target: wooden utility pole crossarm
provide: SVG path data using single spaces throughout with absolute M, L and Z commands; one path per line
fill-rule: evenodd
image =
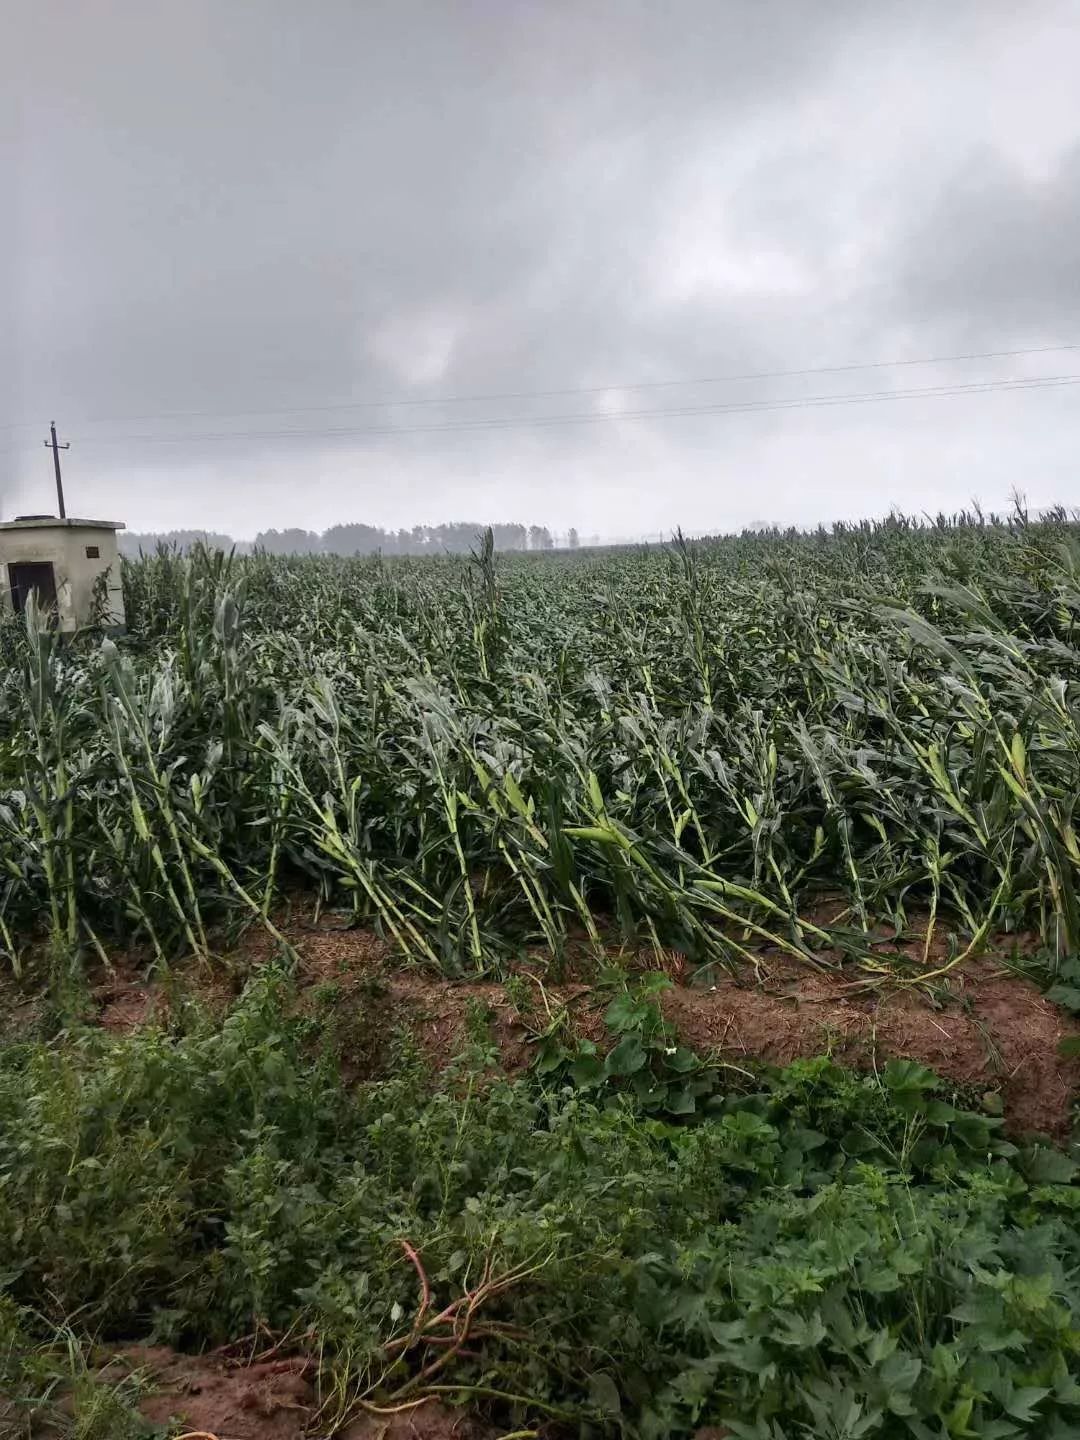
M 50 427 L 51 439 L 44 441 L 45 446 L 52 450 L 60 520 L 66 518 L 66 512 L 63 492 L 59 451 L 69 449 L 71 444 L 67 442 L 62 444 L 58 443 L 55 422 L 51 422 Z

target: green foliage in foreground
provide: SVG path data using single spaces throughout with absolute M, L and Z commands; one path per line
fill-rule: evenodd
M 406 955 L 452 973 L 486 971 L 529 944 L 560 960 L 601 933 L 677 948 L 698 961 L 733 963 L 773 946 L 815 963 L 889 964 L 865 944 L 868 927 L 926 913 L 958 950 L 1000 929 L 1035 931 L 1053 958 L 1080 950 L 1080 528 L 1062 513 L 1033 524 L 1020 512 L 1007 525 L 969 516 L 922 526 L 900 519 L 819 533 L 733 537 L 719 542 L 577 556 L 477 556 L 410 561 L 162 553 L 123 568 L 131 634 L 118 648 L 89 634 L 67 645 L 46 629 L 0 628 L 0 956 L 18 968 L 30 940 L 45 928 L 59 958 L 135 940 L 161 962 L 221 946 L 221 930 L 267 922 L 283 894 L 313 890 L 378 925 Z M 812 922 L 822 892 L 840 898 L 844 918 L 825 935 Z
M 1002 1140 L 995 1121 L 957 1109 L 928 1073 L 908 1062 L 859 1078 L 821 1059 L 762 1076 L 747 1090 L 714 1091 L 679 1125 L 640 1107 L 625 1073 L 575 1086 L 572 1057 L 515 1083 L 461 1065 L 437 1084 L 403 1053 L 396 1076 L 347 1091 L 308 1021 L 290 1018 L 286 980 L 272 970 L 254 981 L 222 1026 L 192 1014 L 171 1033 L 146 1029 L 120 1038 L 90 1031 L 0 1051 L 0 1271 L 6 1296 L 0 1318 L 0 1357 L 17 1392 L 15 1325 L 28 1337 L 68 1318 L 79 1336 L 210 1345 L 263 1326 L 318 1336 L 327 1395 L 385 1400 L 417 1393 L 424 1346 L 415 1340 L 421 1285 L 400 1241 L 414 1246 L 433 1288 L 432 1313 L 489 1284 L 468 1355 L 456 1355 L 433 1379 L 515 1424 L 550 1419 L 643 1437 L 688 1434 L 707 1421 L 759 1440 L 805 1437 L 1069 1437 L 1080 1429 L 1080 1190 L 1068 1155 L 1042 1146 L 1019 1151 Z M 632 999 L 617 1007 L 622 1037 L 652 1034 L 647 1005 L 635 1032 Z

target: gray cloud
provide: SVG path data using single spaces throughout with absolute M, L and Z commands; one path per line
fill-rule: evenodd
M 907 237 L 898 301 L 909 313 L 978 333 L 989 327 L 1010 329 L 1041 324 L 1071 334 L 1080 333 L 1080 145 L 1075 145 L 1047 175 L 1029 175 L 994 151 L 981 150 L 963 165 L 925 219 Z
M 12 420 L 34 419 L 7 457 L 19 504 L 40 504 L 48 488 L 38 430 L 53 412 L 74 438 L 68 469 L 80 509 L 113 510 L 138 528 L 199 523 L 245 535 L 266 524 L 322 526 L 344 518 L 392 525 L 467 516 L 508 516 L 623 535 L 682 524 L 707 529 L 767 516 L 803 519 L 1005 496 L 1022 462 L 1033 499 L 1064 498 L 1080 429 L 1068 392 L 467 434 L 270 438 L 266 430 L 379 427 L 641 405 L 641 392 L 403 410 L 285 410 L 354 400 L 589 386 L 1080 339 L 1076 278 L 1079 117 L 1073 98 L 1080 34 L 1076 5 L 988 3 L 802 6 L 790 0 L 591 1 L 323 4 L 142 0 L 39 0 L 16 13 L 15 115 L 5 156 L 11 322 L 0 373 Z M 776 398 L 1038 371 L 1037 361 L 645 392 L 647 405 Z M 52 56 L 53 84 L 44 87 L 30 56 Z M 125 419 L 170 411 L 206 412 L 188 419 Z

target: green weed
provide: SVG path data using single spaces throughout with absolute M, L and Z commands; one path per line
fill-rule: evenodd
M 78 1336 L 210 1345 L 256 1329 L 320 1337 L 322 1396 L 390 1404 L 436 1392 L 494 1408 L 508 1428 L 557 1419 L 651 1438 L 723 1423 L 741 1436 L 1069 1436 L 1080 1421 L 1077 1163 L 1053 1147 L 1014 1148 L 994 1118 L 961 1109 L 930 1073 L 907 1061 L 861 1078 L 823 1059 L 747 1078 L 711 1068 L 706 1059 L 650 1074 L 663 1085 L 709 1080 L 692 1113 L 658 1105 L 633 1077 L 670 1056 L 650 992 L 622 991 L 608 1009 L 614 1049 L 636 1036 L 646 1060 L 576 1083 L 573 1057 L 515 1082 L 488 1075 L 481 1086 L 428 1076 L 414 1060 L 394 1076 L 346 1089 L 309 1040 L 311 1022 L 297 1017 L 283 973 L 256 978 L 220 1027 L 189 1016 L 185 1028 L 113 1037 L 95 1033 L 0 1052 L 0 1266 L 8 1302 L 40 1347 L 67 1321 Z M 469 1314 L 469 1345 L 451 1317 Z

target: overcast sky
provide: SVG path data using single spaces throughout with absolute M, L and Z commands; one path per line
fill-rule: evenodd
M 51 461 L 40 443 L 53 416 L 72 445 L 64 460 L 69 512 L 122 519 L 133 529 L 208 526 L 245 538 L 261 528 L 355 520 L 395 527 L 454 519 L 515 519 L 613 536 L 722 529 L 760 520 L 807 522 L 886 511 L 960 507 L 973 495 L 1001 508 L 1016 485 L 1035 503 L 1080 504 L 1080 386 L 862 404 L 445 431 L 462 421 L 691 408 L 1080 372 L 1080 352 L 636 390 L 635 384 L 1080 342 L 1080 0 L 432 0 L 3 0 L 0 119 L 0 425 L 2 512 L 52 509 Z M 513 393 L 527 397 L 380 408 L 375 405 Z

